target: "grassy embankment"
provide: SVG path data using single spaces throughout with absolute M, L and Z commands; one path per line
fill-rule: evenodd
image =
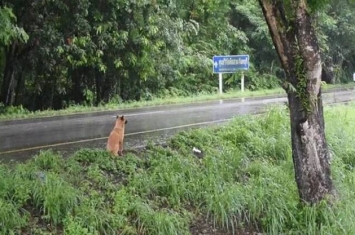
M 332 170 L 335 184 L 339 194 L 339 200 L 329 207 L 326 203 L 313 207 L 300 207 L 294 178 L 290 147 L 289 124 L 286 108 L 274 108 L 264 115 L 239 117 L 224 125 L 211 127 L 179 133 L 168 141 L 168 147 L 149 146 L 146 151 L 135 153 L 130 152 L 123 158 L 112 159 L 105 151 L 82 149 L 69 158 L 64 160 L 59 154 L 48 151 L 40 154 L 28 162 L 12 166 L 0 165 L 0 234 L 68 234 L 72 235 L 91 234 L 148 234 L 152 235 L 193 234 L 228 234 L 223 231 L 246 233 L 246 231 L 265 232 L 269 234 L 352 234 L 355 227 L 355 205 L 353 201 L 355 197 L 355 148 L 353 142 L 355 138 L 355 103 L 348 106 L 343 105 L 325 109 L 327 137 L 332 154 Z M 194 146 L 204 151 L 202 159 L 193 155 L 191 150 Z
M 181 104 L 185 104 L 197 102 L 210 101 L 221 99 L 226 99 L 246 97 L 257 97 L 269 95 L 274 95 L 285 94 L 284 90 L 280 88 L 275 89 L 251 91 L 246 90 L 243 94 L 238 90 L 231 90 L 221 95 L 217 93 L 207 94 L 209 93 L 203 93 L 193 96 L 187 97 L 171 96 L 160 98 L 156 97 L 151 100 L 143 101 L 115 102 L 111 102 L 107 104 L 98 106 L 99 107 L 92 106 L 74 105 L 62 110 L 47 110 L 31 112 L 21 107 L 12 107 L 4 108 L 0 106 L 0 120 L 17 119 L 52 116 L 59 115 L 65 115 L 78 113 L 93 112 L 122 109 L 126 109 L 142 107 L 148 107 L 164 105 Z M 351 83 L 347 84 L 323 85 L 323 91 L 339 88 L 352 88 L 355 86 Z

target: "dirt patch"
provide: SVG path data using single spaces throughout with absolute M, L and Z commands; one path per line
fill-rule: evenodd
M 51 234 L 64 234 L 64 230 L 62 225 L 54 225 L 49 222 L 46 222 L 43 217 L 43 213 L 38 210 L 32 205 L 29 205 L 25 206 L 24 211 L 28 212 L 30 216 L 29 217 L 29 221 L 26 227 L 23 228 L 15 234 L 28 235 L 36 234 L 40 234 L 48 232 Z
M 211 219 L 207 219 L 207 217 L 206 216 L 201 214 L 194 220 L 190 226 L 190 231 L 192 235 L 260 235 L 264 234 L 256 231 L 258 230 L 251 228 L 238 228 L 237 225 L 234 231 L 234 232 L 228 230 L 219 225 L 214 223 Z

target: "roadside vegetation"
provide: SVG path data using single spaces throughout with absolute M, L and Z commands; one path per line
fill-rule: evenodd
M 146 149 L 141 151 L 127 151 L 124 158 L 112 158 L 103 149 L 82 149 L 66 159 L 59 154 L 51 151 L 44 151 L 28 162 L 9 165 L 0 165 L 0 234 L 66 234 L 70 235 L 87 234 L 149 234 L 153 235 L 194 234 L 245 234 L 249 232 L 264 232 L 268 234 L 351 234 L 355 226 L 355 206 L 353 202 L 355 195 L 355 149 L 353 143 L 355 136 L 355 103 L 347 105 L 340 105 L 325 108 L 327 138 L 332 155 L 332 171 L 338 198 L 332 205 L 322 203 L 312 207 L 304 207 L 300 205 L 291 156 L 288 112 L 285 107 L 273 107 L 265 114 L 257 116 L 242 116 L 222 125 L 181 132 L 169 140 L 166 146 L 148 145 Z M 192 151 L 193 146 L 203 151 L 198 157 Z
M 32 118 L 49 116 L 60 115 L 67 115 L 79 113 L 115 110 L 120 110 L 143 107 L 151 107 L 165 105 L 184 104 L 222 99 L 238 98 L 243 97 L 255 97 L 269 95 L 285 94 L 285 91 L 280 88 L 276 88 L 274 89 L 251 91 L 246 90 L 243 94 L 238 90 L 233 90 L 231 89 L 221 95 L 217 92 L 203 92 L 193 95 L 186 95 L 177 93 L 164 96 L 157 96 L 153 97 L 149 100 L 135 101 L 125 101 L 114 99 L 109 102 L 108 103 L 96 106 L 90 105 L 72 105 L 67 108 L 59 110 L 51 110 L 31 111 L 21 106 L 13 106 L 5 107 L 0 105 L 0 120 L 24 118 Z M 326 85 L 330 87 L 350 87 L 349 85 L 343 84 L 339 84 L 335 85 Z
M 143 107 L 150 107 L 166 105 L 184 104 L 216 100 L 221 99 L 245 98 L 258 97 L 272 95 L 285 95 L 285 91 L 281 88 L 277 88 L 273 89 L 269 89 L 252 91 L 248 90 L 242 93 L 240 90 L 233 90 L 231 89 L 221 95 L 216 92 L 206 93 L 208 92 L 202 92 L 196 95 L 188 96 L 183 96 L 178 94 L 165 96 L 166 97 L 154 97 L 150 100 L 146 101 L 125 101 L 113 100 L 106 104 L 97 106 L 87 105 L 73 105 L 67 108 L 60 110 L 53 110 L 31 111 L 21 106 L 13 106 L 5 107 L 0 105 L 0 120 L 7 120 L 44 117 L 52 116 L 76 114 L 81 113 L 92 112 L 120 110 Z M 354 83 L 338 84 L 325 84 L 324 82 L 322 89 L 326 91 L 337 89 L 349 89 L 354 87 Z

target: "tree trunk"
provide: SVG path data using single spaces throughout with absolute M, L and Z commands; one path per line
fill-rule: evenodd
M 295 177 L 298 188 L 300 199 L 304 202 L 312 204 L 316 203 L 323 199 L 328 195 L 334 195 L 335 193 L 331 177 L 330 164 L 330 156 L 325 137 L 322 99 L 320 85 L 321 87 L 322 66 L 319 48 L 314 29 L 312 25 L 312 18 L 308 11 L 305 0 L 290 0 L 292 9 L 286 9 L 282 0 L 259 0 L 260 5 L 267 23 L 271 36 L 280 60 L 285 71 L 286 79 L 284 82 L 284 87 L 288 95 L 290 113 L 292 152 L 295 173 Z M 286 15 L 293 11 L 293 15 Z
M 16 88 L 15 93 L 15 98 L 14 102 L 15 106 L 22 105 L 23 103 L 23 92 L 25 85 L 25 76 L 23 74 L 23 70 L 21 69 L 19 69 L 18 79 Z
M 71 88 L 71 97 L 70 99 L 74 101 L 76 105 L 77 104 L 82 104 L 85 99 L 83 92 L 82 79 L 83 73 L 80 68 L 76 68 L 72 69 L 71 77 L 72 79 L 72 84 L 73 84 Z
M 289 92 L 288 95 L 290 111 L 291 133 L 293 160 L 295 172 L 295 178 L 299 191 L 299 195 L 302 200 L 309 203 L 314 204 L 325 198 L 326 195 L 330 194 L 334 194 L 333 183 L 332 185 L 330 166 L 330 156 L 327 145 L 324 130 L 324 125 L 323 108 L 321 96 L 321 92 L 319 92 L 319 98 L 316 104 L 312 108 L 309 114 L 305 117 L 302 112 L 297 111 L 303 106 L 301 100 L 293 93 Z
M 13 105 L 16 99 L 17 93 L 15 92 L 22 92 L 21 87 L 17 89 L 17 86 L 23 84 L 21 79 L 18 83 L 17 79 L 19 70 L 22 77 L 19 64 L 21 58 L 29 52 L 34 47 L 31 45 L 25 46 L 25 47 L 17 42 L 13 42 L 6 50 L 6 56 L 5 65 L 2 84 L 1 85 L 0 102 L 4 103 L 7 107 Z
M 96 69 L 94 69 L 95 83 L 96 93 L 95 106 L 98 106 L 101 102 L 102 101 L 101 97 L 102 91 L 101 93 L 102 87 L 101 83 L 102 77 L 102 76 L 98 70 Z
M 14 56 L 15 50 L 14 45 L 11 45 L 7 51 L 6 52 L 6 58 L 4 71 L 2 84 L 1 91 L 1 102 L 6 106 L 12 105 L 12 97 L 14 80 Z
M 331 57 L 327 57 L 325 60 L 324 65 L 326 67 L 323 67 L 322 72 L 322 81 L 323 81 L 329 84 L 335 84 L 334 64 Z

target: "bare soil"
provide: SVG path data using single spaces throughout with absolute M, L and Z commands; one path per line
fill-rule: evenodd
M 225 228 L 216 224 L 217 225 L 214 224 L 212 220 L 207 219 L 206 215 L 200 214 L 191 225 L 190 227 L 190 231 L 192 235 L 261 235 L 264 233 L 257 232 L 255 228 L 249 227 L 251 228 L 238 228 L 238 226 L 236 226 L 235 232 L 229 231 Z

